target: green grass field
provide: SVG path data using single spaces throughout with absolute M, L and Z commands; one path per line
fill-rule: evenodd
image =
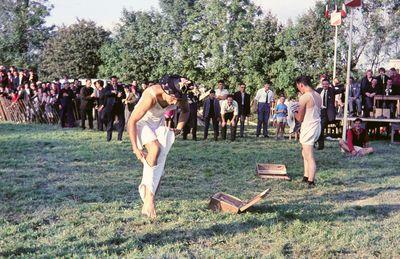
M 105 142 L 105 133 L 75 129 L 63 130 L 56 126 L 38 125 L 19 125 L 2 123 L 0 130 L 0 257 L 165 257 L 349 257 L 400 257 L 400 146 L 391 145 L 387 142 L 372 142 L 377 154 L 358 159 L 349 158 L 339 152 L 336 142 L 328 142 L 326 149 L 316 153 L 318 169 L 317 188 L 309 190 L 300 182 L 302 175 L 302 163 L 299 144 L 288 140 L 279 142 L 271 139 L 256 139 L 253 135 L 233 143 L 226 141 L 185 141 L 178 139 L 169 155 L 166 171 L 158 197 L 158 218 L 154 221 L 140 217 L 141 202 L 137 190 L 141 177 L 141 166 L 133 155 L 126 134 L 122 144 Z M 244 199 L 248 199 L 267 188 L 273 189 L 264 201 L 245 213 L 236 215 L 213 212 L 207 209 L 210 196 L 220 190 Z M 255 177 L 255 166 L 256 162 L 275 163 L 285 163 L 294 181 L 262 180 Z

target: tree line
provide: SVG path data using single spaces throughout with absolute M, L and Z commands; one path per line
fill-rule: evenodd
M 294 94 L 293 80 L 300 74 L 308 74 L 316 81 L 321 73 L 332 74 L 334 43 L 334 29 L 324 16 L 325 2 L 317 1 L 315 5 L 296 19 L 284 25 L 270 12 L 264 12 L 250 0 L 159 0 L 160 11 L 134 11 L 122 10 L 119 24 L 112 33 L 91 21 L 79 20 L 69 26 L 54 27 L 46 25 L 45 21 L 53 7 L 45 0 L 3 0 L 0 4 L 0 64 L 36 68 L 42 78 L 49 80 L 66 75 L 73 78 L 107 78 L 112 75 L 116 75 L 123 81 L 139 80 L 157 80 L 167 73 L 181 74 L 211 88 L 220 78 L 233 88 L 240 82 L 245 82 L 252 93 L 266 82 L 270 82 L 276 90 L 290 95 Z M 365 0 L 360 12 L 357 12 L 355 23 L 356 38 L 352 58 L 352 70 L 355 75 L 363 72 L 367 68 L 377 69 L 380 64 L 389 58 L 400 58 L 400 48 L 398 40 L 400 33 L 400 3 L 396 0 Z M 338 73 L 342 78 L 345 70 L 349 19 L 347 17 L 339 30 Z M 360 67 L 361 59 L 371 67 Z M 340 6 L 343 1 L 335 1 Z

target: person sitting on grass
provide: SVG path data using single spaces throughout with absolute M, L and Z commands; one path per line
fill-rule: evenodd
M 339 146 L 348 153 L 349 153 L 353 156 L 364 156 L 366 155 L 374 152 L 373 148 L 368 146 L 369 141 L 367 131 L 361 127 L 362 121 L 360 118 L 356 118 L 354 122 L 353 128 L 347 130 L 347 142 L 341 139 L 339 142 Z
M 276 133 L 276 139 L 283 139 L 284 137 L 284 131 L 287 120 L 288 108 L 284 103 L 285 101 L 285 97 L 282 95 L 281 94 L 279 101 L 279 102 L 276 107 L 276 128 L 277 126 Z

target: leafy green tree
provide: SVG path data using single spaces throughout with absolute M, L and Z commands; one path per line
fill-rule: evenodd
M 45 19 L 50 13 L 52 6 L 48 4 L 48 0 L 2 0 L 0 3 L 0 64 L 7 65 L 15 65 L 21 67 L 33 67 L 37 66 L 38 56 L 44 45 L 44 42 L 50 37 L 53 27 L 45 24 Z
M 78 78 L 95 78 L 98 73 L 98 69 L 102 62 L 100 58 L 100 49 L 102 45 L 108 41 L 110 33 L 97 25 L 93 21 L 78 20 L 78 22 L 67 27 L 63 26 L 58 29 L 57 33 L 46 42 L 45 47 L 41 55 L 41 64 L 40 68 L 41 74 L 44 78 L 51 79 L 65 75 Z
M 130 12 L 123 9 L 123 16 L 121 20 L 121 24 L 112 43 L 105 45 L 100 51 L 102 59 L 104 63 L 100 68 L 99 75 L 102 77 L 110 76 L 112 74 L 117 75 L 122 81 L 141 80 L 155 80 L 160 78 L 160 74 L 157 70 L 162 58 L 160 53 L 161 47 L 161 39 L 163 35 L 161 22 L 162 18 L 160 14 L 153 12 Z
M 121 24 L 111 44 L 104 45 L 101 51 L 101 55 L 104 62 L 100 70 L 100 76 L 118 75 L 122 80 L 157 80 L 165 73 L 175 73 L 184 75 L 199 83 L 205 84 L 209 88 L 214 86 L 217 80 L 224 79 L 229 84 L 235 87 L 240 80 L 252 85 L 251 89 L 255 89 L 269 77 L 270 66 L 282 55 L 282 51 L 276 46 L 274 38 L 279 30 L 277 19 L 269 14 L 263 16 L 261 11 L 250 1 L 233 0 L 229 1 L 213 0 L 199 1 L 169 0 L 160 0 L 161 13 L 151 12 L 129 12 L 124 10 L 122 15 Z M 257 53 L 251 53 L 257 48 Z

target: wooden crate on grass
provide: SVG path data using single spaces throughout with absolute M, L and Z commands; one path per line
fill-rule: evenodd
M 218 211 L 234 213 L 238 213 L 243 212 L 249 208 L 250 207 L 257 203 L 262 199 L 269 193 L 271 189 L 267 189 L 248 201 L 243 201 L 236 197 L 222 192 L 217 193 L 212 196 L 209 205 L 209 209 L 213 210 L 214 211 Z
M 287 173 L 285 165 L 277 164 L 257 164 L 256 168 L 257 174 L 260 178 L 265 179 L 276 179 L 291 180 Z

